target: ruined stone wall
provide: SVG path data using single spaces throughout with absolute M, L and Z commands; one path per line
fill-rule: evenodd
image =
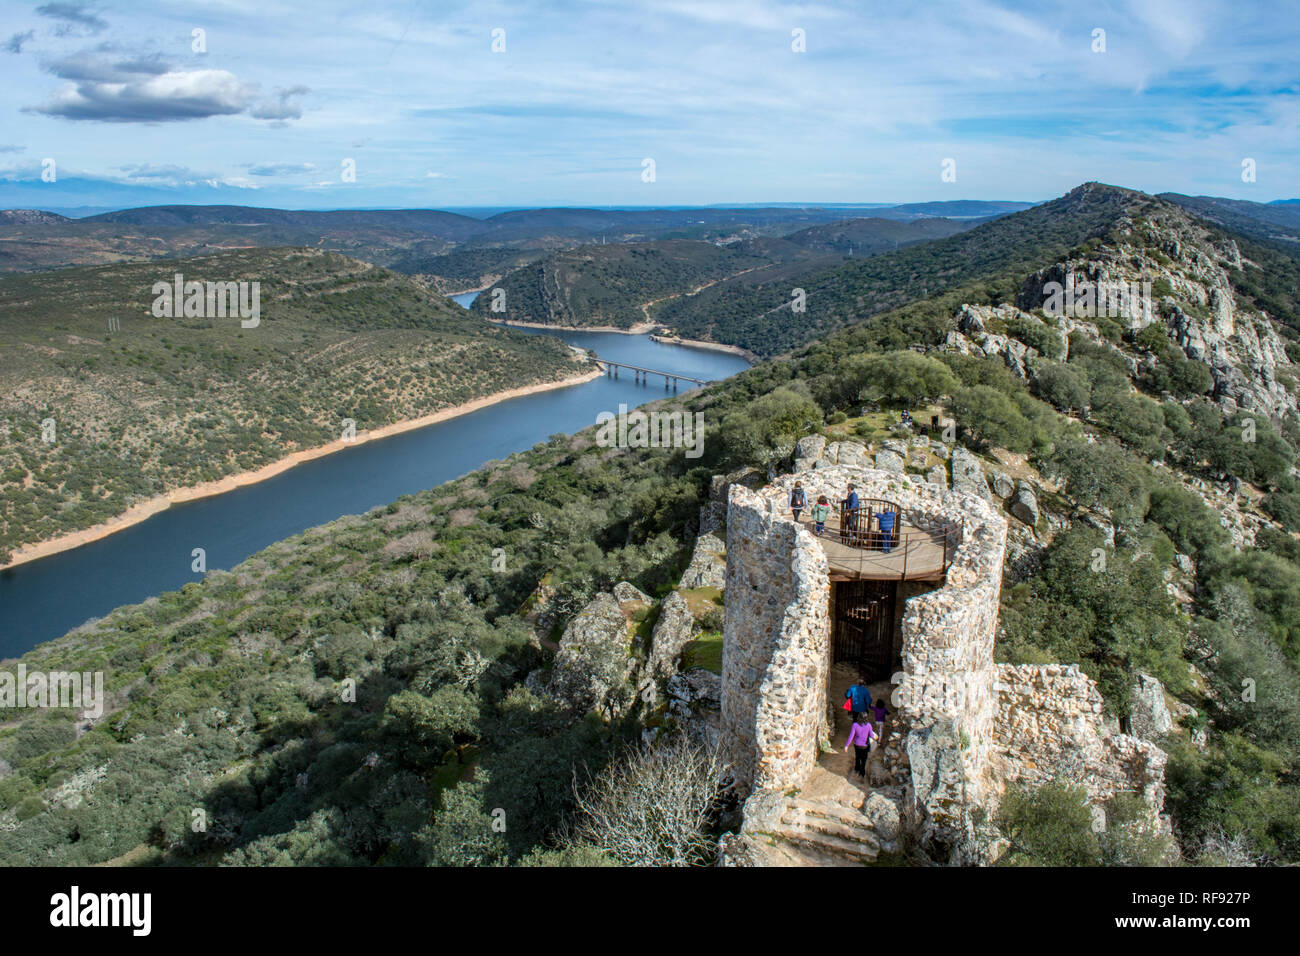
M 727 562 L 722 689 L 722 750 L 742 791 L 797 787 L 814 767 L 821 742 L 827 736 L 825 685 L 830 650 L 829 587 L 825 554 L 814 538 L 791 521 L 773 516 L 755 493 L 737 484 L 731 488 L 727 518 Z
M 904 677 L 895 694 L 895 716 L 885 758 L 897 781 L 908 785 L 915 819 L 912 823 L 922 839 L 957 845 L 974 842 L 970 827 L 971 808 L 982 805 L 997 788 L 990 783 L 990 757 L 997 704 L 993 689 L 995 674 L 993 654 L 1008 522 L 987 500 L 883 470 L 818 462 L 816 468 L 781 477 L 759 493 L 774 516 L 789 515 L 785 502 L 796 479 L 802 481 L 811 502 L 824 493 L 832 503 L 843 498 L 851 481 L 861 497 L 879 497 L 897 502 L 907 525 L 931 531 L 961 522 L 961 536 L 943 584 L 907 597 L 901 620 L 901 658 Z
M 994 650 L 1008 521 L 984 498 L 891 472 L 803 457 L 803 469 L 756 491 L 733 486 L 728 514 L 726 619 L 723 659 L 723 736 L 726 753 L 745 792 L 778 791 L 800 786 L 813 767 L 827 727 L 825 680 L 831 650 L 828 565 L 818 540 L 792 522 L 787 503 L 795 479 L 803 482 L 810 503 L 823 494 L 838 503 L 851 481 L 861 495 L 897 501 L 908 525 L 934 529 L 959 521 L 963 528 L 944 581 L 921 593 L 907 585 L 901 627 L 902 679 L 893 692 L 893 715 L 879 768 L 885 777 L 871 783 L 904 789 L 904 826 L 938 858 L 957 863 L 983 863 L 990 844 L 982 831 L 1008 784 L 1020 781 L 1035 786 L 1062 774 L 1083 784 L 1097 807 L 1124 790 L 1139 793 L 1156 819 L 1162 810 L 1165 754 L 1149 743 L 1108 731 L 1095 683 L 1071 666 L 1017 667 L 994 664 Z
M 815 761 L 817 741 L 826 726 L 824 680 L 830 640 L 827 568 L 819 543 L 791 521 L 786 503 L 795 479 L 802 480 L 811 502 L 822 494 L 838 502 L 851 481 L 863 497 L 881 497 L 897 502 L 908 525 L 929 530 L 961 521 L 962 530 L 945 583 L 908 598 L 901 622 L 901 655 L 904 678 L 896 696 L 895 770 L 910 789 L 918 828 L 932 838 L 959 844 L 972 805 L 981 803 L 988 789 L 988 763 L 995 715 L 993 650 L 1007 522 L 985 501 L 887 471 L 855 466 L 832 465 L 781 477 L 758 492 L 733 488 L 728 519 L 727 627 L 724 636 L 724 730 L 732 736 L 737 762 L 768 766 L 770 771 L 750 773 L 745 779 L 760 786 L 797 786 Z M 765 679 L 781 693 L 771 702 L 731 702 L 732 687 L 767 698 Z M 816 578 L 789 582 L 789 570 L 797 561 Z M 791 714 L 796 722 L 785 729 L 765 723 L 786 721 Z M 757 727 L 751 727 L 747 709 L 756 708 Z M 795 740 L 800 751 L 798 760 L 787 749 Z M 801 625 L 792 620 L 799 614 L 809 615 Z
M 1036 788 L 1056 777 L 1084 787 L 1095 806 L 1103 805 L 1120 792 L 1132 792 L 1142 797 L 1153 820 L 1159 820 L 1163 809 L 1165 753 L 1153 744 L 1128 735 L 1110 732 L 1103 715 L 1103 701 L 1095 682 L 1073 665 L 1003 665 L 997 667 L 997 717 L 995 722 L 993 768 L 1002 786 L 1018 782 Z

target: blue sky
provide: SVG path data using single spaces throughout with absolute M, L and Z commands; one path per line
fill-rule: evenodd
M 734 202 L 902 202 L 960 198 L 1042 200 L 1094 179 L 1140 189 L 1268 200 L 1300 196 L 1300 17 L 1295 0 L 995 3 L 990 0 L 778 3 L 765 0 L 698 0 L 499 3 L 431 0 L 18 3 L 0 0 L 0 207 L 122 206 L 161 203 L 231 203 L 297 208 L 712 204 Z M 956 182 L 941 181 L 942 161 L 955 159 Z M 1241 163 L 1256 160 L 1256 182 L 1242 182 Z M 40 179 L 44 159 L 55 160 L 53 183 Z M 641 177 L 645 158 L 656 161 L 653 183 Z M 806 52 L 792 50 L 794 30 L 804 31 Z M 494 30 L 504 31 L 504 52 L 492 52 Z M 195 29 L 203 30 L 206 52 L 193 51 Z M 340 175 L 348 159 L 356 163 L 354 183 Z M 1094 52 L 1098 30 L 1105 30 L 1105 52 Z

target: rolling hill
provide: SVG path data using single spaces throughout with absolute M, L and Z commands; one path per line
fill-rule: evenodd
M 157 264 L 124 264 L 0 278 L 0 416 L 7 434 L 0 457 L 0 559 L 16 548 L 100 523 L 151 497 L 260 467 L 340 437 L 342 419 L 353 419 L 357 432 L 423 416 L 507 389 L 565 378 L 584 370 L 560 341 L 489 327 L 403 276 L 331 253 L 308 249 L 256 249 L 182 260 L 161 269 Z M 151 312 L 154 282 L 171 282 L 174 269 L 191 279 L 260 282 L 261 324 L 245 329 L 239 318 L 156 318 Z M 48 441 L 41 422 L 54 421 L 54 441 Z

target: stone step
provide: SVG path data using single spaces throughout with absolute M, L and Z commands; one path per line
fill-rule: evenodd
M 787 805 L 811 815 L 826 817 L 850 825 L 870 826 L 868 819 L 864 816 L 859 808 L 836 802 L 810 800 L 797 796 L 787 798 Z
M 867 843 L 854 839 L 848 839 L 828 833 L 799 826 L 780 823 L 773 830 L 774 835 L 793 844 L 804 846 L 821 853 L 828 853 L 863 863 L 874 862 L 877 856 L 877 848 L 874 843 Z
M 860 844 L 869 848 L 875 853 L 879 848 L 879 840 L 869 824 L 845 823 L 831 818 L 812 815 L 787 816 L 783 815 L 780 822 L 788 826 Z

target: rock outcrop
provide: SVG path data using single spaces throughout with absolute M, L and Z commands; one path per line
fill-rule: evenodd
M 634 687 L 631 680 L 634 666 L 629 622 L 618 600 L 611 594 L 601 593 L 568 623 L 559 644 L 545 691 L 569 708 L 579 712 L 594 708 L 612 717 L 626 713 L 634 698 Z
M 725 543 L 714 534 L 708 533 L 697 537 L 691 560 L 677 587 L 684 589 L 713 588 L 721 589 L 725 587 Z
M 1173 719 L 1166 703 L 1164 687 L 1158 679 L 1146 674 L 1139 674 L 1137 682 L 1133 688 L 1130 715 L 1130 728 L 1133 735 L 1146 741 L 1156 741 L 1173 731 Z
M 1022 480 L 1017 484 L 1014 498 L 1010 505 L 1010 510 L 1013 515 L 1031 528 L 1036 526 L 1039 520 L 1039 512 L 1037 496 L 1029 482 Z
M 991 500 L 988 485 L 979 459 L 962 445 L 953 445 L 951 457 L 952 479 L 952 490 L 958 493 L 971 495 L 987 501 Z

